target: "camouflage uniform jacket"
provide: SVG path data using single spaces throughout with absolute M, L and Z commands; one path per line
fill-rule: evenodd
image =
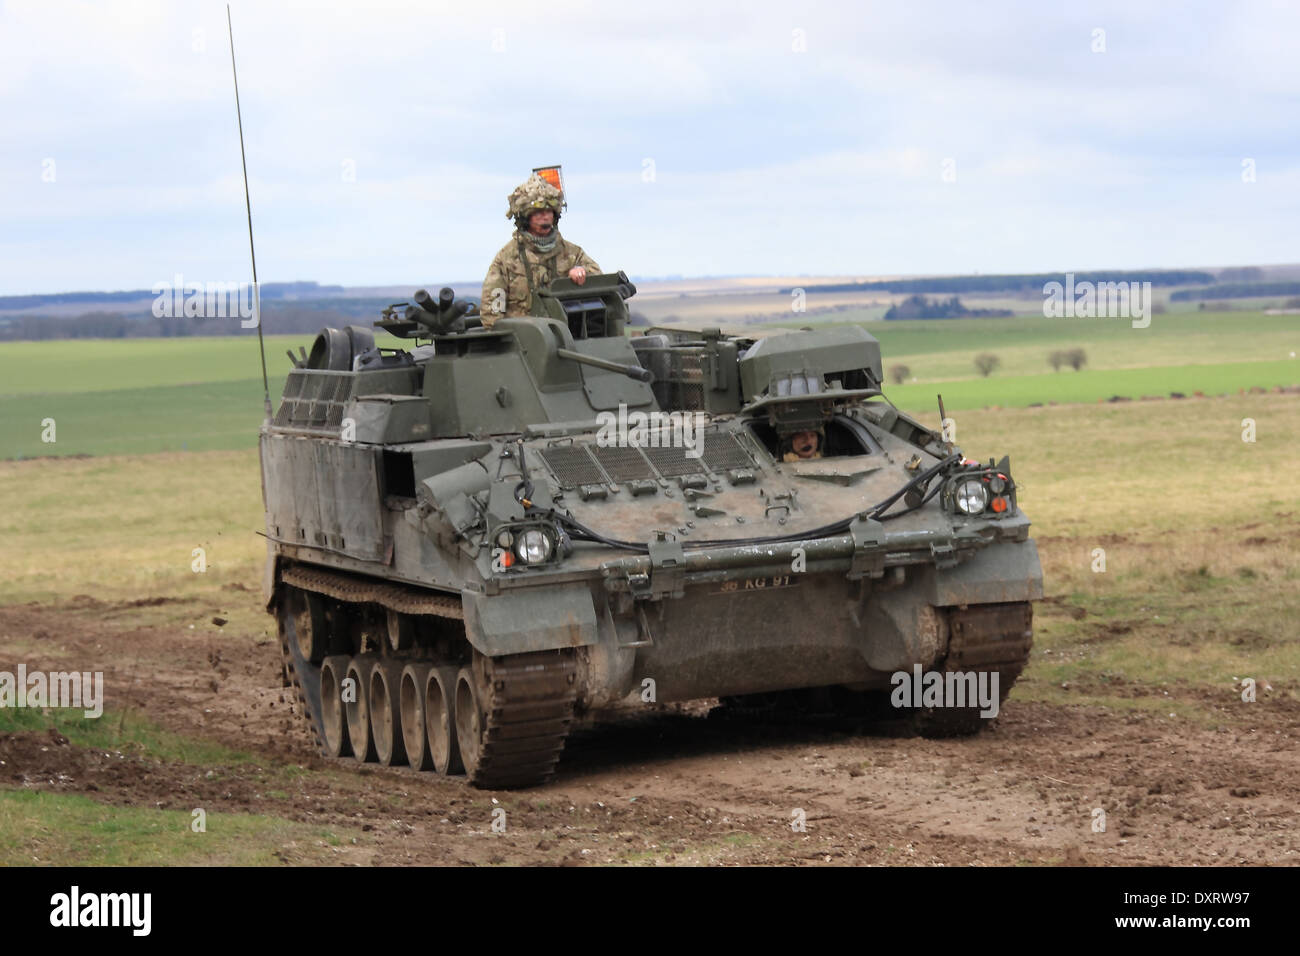
M 554 249 L 544 254 L 538 253 L 520 231 L 516 231 L 509 242 L 505 244 L 492 261 L 483 284 L 481 310 L 484 326 L 491 327 L 499 317 L 523 316 L 529 314 L 531 306 L 531 293 L 518 248 L 522 242 L 525 256 L 532 271 L 534 287 L 540 290 L 548 287 L 555 278 L 564 277 L 572 267 L 581 266 L 590 274 L 600 274 L 600 267 L 577 245 L 559 236 Z M 500 292 L 505 289 L 504 313 L 501 311 Z

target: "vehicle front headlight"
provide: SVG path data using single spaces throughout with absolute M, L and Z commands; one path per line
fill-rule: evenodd
M 514 548 L 516 556 L 525 564 L 536 564 L 544 562 L 550 558 L 554 548 L 553 538 L 545 532 L 537 529 L 530 529 L 517 536 Z
M 959 511 L 968 515 L 977 515 L 983 512 L 989 503 L 989 493 L 983 482 L 977 478 L 962 480 L 956 487 L 953 497 L 954 503 Z

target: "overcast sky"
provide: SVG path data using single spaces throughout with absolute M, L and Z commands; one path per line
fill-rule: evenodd
M 1294 3 L 775 3 L 496 4 L 232 3 L 260 276 L 263 281 L 307 279 L 348 285 L 423 284 L 478 278 L 509 234 L 504 197 L 536 164 L 563 163 L 570 206 L 560 227 L 603 265 L 639 276 L 950 273 L 1296 262 L 1300 201 L 1300 6 Z M 189 281 L 230 281 L 248 277 L 247 241 L 224 3 L 0 2 L 0 294 L 149 287 L 180 272 Z

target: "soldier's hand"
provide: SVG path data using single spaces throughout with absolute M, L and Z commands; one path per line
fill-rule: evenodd
M 587 273 L 584 267 L 576 266 L 568 271 L 568 277 L 574 282 L 579 285 L 584 285 Z

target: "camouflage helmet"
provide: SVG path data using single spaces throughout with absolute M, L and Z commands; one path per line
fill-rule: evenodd
M 555 219 L 557 223 L 564 205 L 562 192 L 535 172 L 529 179 L 517 187 L 508 198 L 507 218 L 514 219 L 517 225 L 522 229 L 526 228 L 529 215 L 533 212 L 550 209 L 555 213 Z

